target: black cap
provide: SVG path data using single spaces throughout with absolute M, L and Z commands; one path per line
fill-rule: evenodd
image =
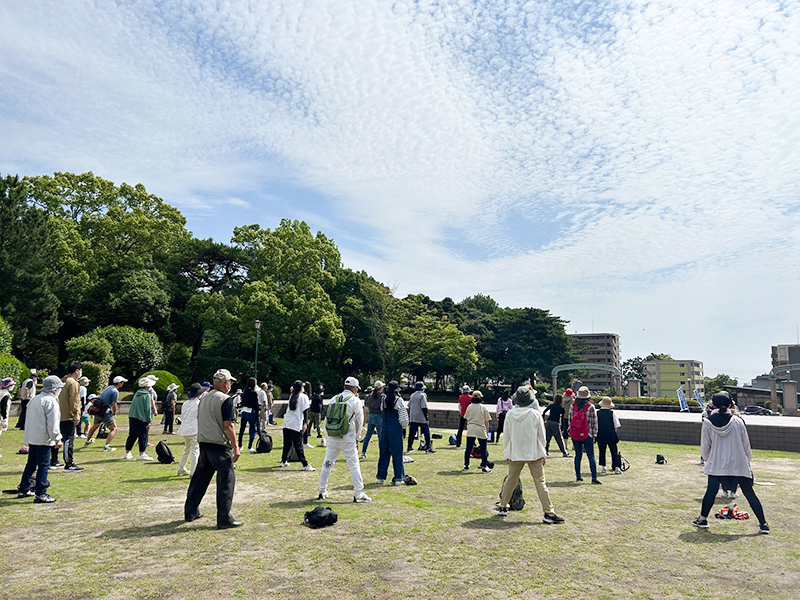
M 730 395 L 727 391 L 721 391 L 716 393 L 712 397 L 712 403 L 716 408 L 729 407 L 732 403 L 732 399 Z
M 191 398 L 199 396 L 203 389 L 203 386 L 199 383 L 192 383 L 188 390 L 188 397 Z

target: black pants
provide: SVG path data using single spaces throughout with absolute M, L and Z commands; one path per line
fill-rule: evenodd
M 174 417 L 175 413 L 173 409 L 169 411 L 164 411 L 163 416 L 164 414 L 164 433 L 173 433 Z
M 565 447 L 560 427 L 559 422 L 549 420 L 545 422 L 546 434 L 546 451 L 549 455 L 549 448 L 552 437 L 553 439 L 554 437 L 563 456 L 568 454 L 568 453 Z
M 421 437 L 423 434 L 425 438 L 425 449 L 427 450 L 431 449 L 431 444 L 430 429 L 428 423 L 415 423 L 413 422 L 409 424 L 409 432 L 407 446 L 407 450 L 411 450 L 413 446 L 413 443 L 419 427 Z
M 464 430 L 466 429 L 467 423 L 466 419 L 464 417 L 460 417 L 459 427 L 458 431 L 456 435 L 456 447 L 460 447 L 462 442 L 462 435 Z
M 498 427 L 495 436 L 495 440 L 494 438 L 495 443 L 499 442 L 500 435 L 503 433 L 504 427 L 504 423 L 506 415 L 506 412 L 502 412 L 497 414 Z
M 762 505 L 755 493 L 753 487 L 753 479 L 741 477 L 723 477 L 708 475 L 707 489 L 702 501 L 701 515 L 707 519 L 720 486 L 725 481 L 731 488 L 738 483 L 743 493 L 760 525 L 766 523 Z
M 23 430 L 25 429 L 25 422 L 27 410 L 27 405 L 28 407 L 29 400 L 21 400 L 20 405 L 20 414 L 16 426 L 16 428 Z
M 62 436 L 63 452 L 65 468 L 74 465 L 73 453 L 76 427 L 73 420 L 65 421 L 60 421 L 60 432 Z M 58 464 L 58 450 L 54 446 L 51 450 L 51 465 Z
M 464 463 L 467 468 L 470 461 L 471 453 L 476 441 L 476 437 L 467 436 L 467 446 L 466 444 Z M 482 457 L 480 467 L 486 467 L 488 458 L 487 443 L 487 439 L 477 439 L 481 452 Z
M 287 428 L 283 428 L 283 445 L 281 462 L 288 463 L 288 456 L 291 447 L 294 447 L 296 455 L 304 467 L 308 464 L 304 454 L 303 443 L 303 434 L 299 431 Z
M 139 450 L 141 454 L 146 451 L 148 440 L 148 434 L 147 423 L 141 420 L 131 417 L 129 420 L 129 433 L 125 444 L 126 453 L 131 451 L 134 445 L 138 441 Z
M 235 521 L 230 512 L 235 488 L 235 475 L 232 450 L 226 446 L 201 442 L 199 461 L 188 488 L 184 511 L 186 520 L 195 517 L 199 514 L 199 506 L 215 473 L 217 477 L 216 501 L 217 511 L 217 525 L 222 525 Z
M 308 444 L 309 435 L 311 432 L 311 428 L 307 427 L 305 431 L 302 435 L 302 440 L 303 444 Z M 304 422 L 308 423 L 309 409 L 308 409 L 304 411 Z
M 606 440 L 599 438 L 597 441 L 598 445 L 598 452 L 599 454 L 598 463 L 601 467 L 606 465 L 606 446 L 609 450 L 611 455 L 612 464 L 611 469 L 622 468 L 617 445 L 618 441 Z

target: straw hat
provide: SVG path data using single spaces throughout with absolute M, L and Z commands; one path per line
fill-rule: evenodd
M 600 408 L 605 409 L 613 409 L 615 406 L 611 398 L 607 396 L 606 396 L 601 399 L 600 406 Z
M 586 399 L 590 398 L 591 394 L 590 389 L 586 386 L 582 386 L 578 389 L 577 396 L 579 398 Z

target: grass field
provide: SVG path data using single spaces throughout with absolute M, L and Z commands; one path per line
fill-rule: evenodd
M 412 454 L 416 461 L 406 469 L 420 481 L 417 487 L 393 487 L 375 484 L 378 443 L 372 444 L 362 468 L 372 504 L 353 504 L 349 473 L 341 457 L 335 466 L 326 503 L 340 514 L 337 525 L 312 531 L 301 524 L 304 512 L 314 506 L 319 472 L 299 472 L 299 464 L 279 470 L 281 430 L 274 428 L 275 450 L 270 454 L 243 455 L 238 465 L 234 513 L 246 526 L 233 530 L 215 530 L 213 485 L 203 504 L 204 519 L 185 525 L 182 510 L 188 479 L 176 477 L 177 466 L 122 460 L 124 432 L 115 439 L 116 453 L 102 453 L 100 443 L 85 448 L 79 439 L 76 461 L 87 470 L 73 474 L 52 471 L 50 492 L 59 502 L 40 506 L 5 494 L 0 500 L 0 599 L 142 598 L 147 599 L 290 598 L 488 598 L 665 598 L 796 599 L 800 588 L 800 474 L 800 454 L 754 451 L 753 468 L 758 482 L 775 484 L 756 486 L 773 533 L 759 536 L 757 521 L 710 521 L 710 531 L 696 531 L 690 523 L 697 514 L 705 486 L 696 447 L 623 442 L 620 448 L 633 467 L 621 476 L 602 475 L 602 486 L 575 483 L 571 459 L 553 457 L 546 467 L 551 496 L 564 525 L 545 525 L 529 474 L 522 474 L 527 506 L 501 519 L 493 511 L 505 470 L 501 447 L 490 445 L 490 458 L 499 462 L 493 473 L 462 472 L 462 451 L 440 445 L 435 455 Z M 23 434 L 14 429 L 0 436 L 0 488 L 17 487 L 25 458 L 15 454 Z M 178 459 L 182 451 L 182 437 L 154 435 L 152 441 L 167 439 Z M 307 450 L 312 465 L 321 467 L 324 448 Z M 669 464 L 654 465 L 655 453 L 665 454 Z M 737 499 L 740 508 L 750 511 L 744 498 Z

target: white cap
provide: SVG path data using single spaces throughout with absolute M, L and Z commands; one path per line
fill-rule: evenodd
M 177 384 L 173 383 L 172 383 L 168 385 L 166 389 L 169 391 L 172 391 L 178 389 L 179 386 Z
M 375 389 L 383 388 L 385 385 L 382 381 L 378 380 L 376 380 L 373 385 Z
M 52 375 L 45 378 L 42 385 L 42 392 L 53 392 L 59 390 L 64 387 L 64 383 L 58 376 Z
M 213 378 L 217 380 L 228 381 L 237 381 L 232 376 L 229 370 L 225 369 L 219 369 L 214 373 Z
M 356 378 L 351 376 L 351 377 L 346 378 L 344 385 L 346 387 L 353 387 L 360 388 L 359 380 Z
M 97 399 L 98 397 L 98 395 L 96 394 L 91 394 L 87 397 L 87 401 Z
M 114 384 L 124 383 L 128 381 L 127 379 L 121 376 L 115 376 L 112 382 Z

